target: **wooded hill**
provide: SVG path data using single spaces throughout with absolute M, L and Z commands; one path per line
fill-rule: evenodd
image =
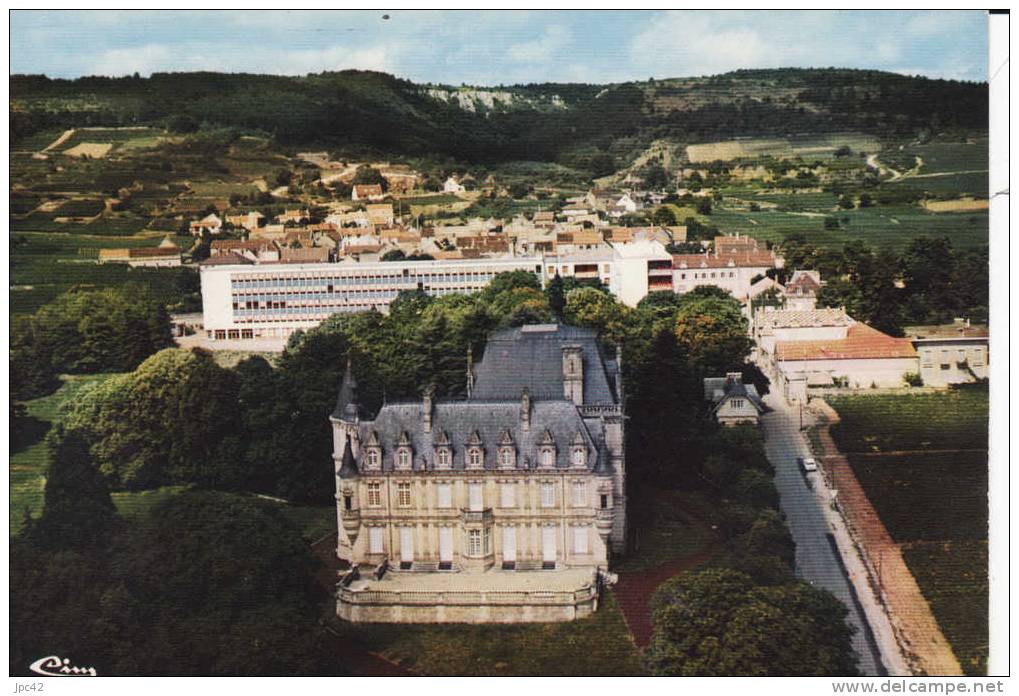
M 717 76 L 602 85 L 536 84 L 494 88 L 460 88 L 417 84 L 382 73 L 361 71 L 330 72 L 299 77 L 210 73 L 158 73 L 149 77 L 50 79 L 43 76 L 17 75 L 10 77 L 11 144 L 41 130 L 90 126 L 163 125 L 185 132 L 201 127 L 222 127 L 267 134 L 286 147 L 323 147 L 359 152 L 446 156 L 475 163 L 523 160 L 558 161 L 645 146 L 657 137 L 690 143 L 729 138 L 852 130 L 892 138 L 948 129 L 987 129 L 988 85 L 914 77 L 875 71 L 833 69 L 741 70 Z M 429 89 L 508 92 L 515 97 L 487 106 L 481 101 L 429 97 Z

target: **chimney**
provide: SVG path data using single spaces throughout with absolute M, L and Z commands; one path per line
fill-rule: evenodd
M 583 383 L 584 379 L 583 370 L 582 347 L 578 345 L 564 345 L 562 348 L 564 397 L 579 406 L 584 403 Z
M 429 386 L 426 390 L 423 396 L 422 411 L 422 422 L 424 431 L 430 433 L 432 429 L 432 422 L 434 395 L 434 386 Z
M 529 430 L 531 413 L 531 401 L 528 389 L 526 387 L 522 390 L 520 409 L 520 418 L 523 432 L 528 432 Z

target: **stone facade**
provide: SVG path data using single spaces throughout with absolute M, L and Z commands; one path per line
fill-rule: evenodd
M 625 552 L 626 536 L 622 385 L 617 361 L 605 358 L 593 331 L 560 325 L 531 325 L 494 333 L 476 373 L 468 370 L 466 400 L 435 399 L 429 391 L 419 401 L 386 403 L 371 420 L 365 419 L 357 400 L 355 380 L 348 367 L 331 420 L 338 520 L 337 557 L 361 568 L 376 568 L 384 563 L 393 573 L 470 574 L 471 600 L 430 587 L 421 595 L 406 595 L 404 590 L 357 586 L 373 595 L 339 591 L 338 615 L 352 620 L 479 621 L 568 620 L 595 609 L 589 592 L 613 552 Z M 575 573 L 566 588 L 558 571 Z M 585 569 L 585 582 L 575 583 L 576 570 Z M 494 582 L 503 594 L 485 594 Z M 536 603 L 548 611 L 523 610 Z

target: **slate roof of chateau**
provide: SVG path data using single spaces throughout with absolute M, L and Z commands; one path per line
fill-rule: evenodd
M 498 469 L 497 451 L 508 431 L 516 452 L 518 469 L 538 469 L 538 451 L 547 430 L 556 446 L 556 468 L 570 468 L 571 445 L 579 432 L 588 450 L 587 468 L 606 468 L 608 455 L 590 431 L 574 404 L 566 401 L 533 401 L 531 405 L 530 427 L 525 431 L 522 424 L 519 398 L 515 401 L 439 401 L 433 404 L 431 432 L 426 431 L 423 421 L 423 401 L 388 403 L 382 407 L 374 421 L 363 421 L 359 427 L 359 438 L 363 454 L 374 432 L 382 449 L 383 471 L 394 469 L 394 452 L 405 433 L 413 452 L 412 471 L 435 470 L 435 446 L 444 433 L 452 450 L 452 470 L 465 470 L 468 440 L 477 432 L 484 452 L 484 469 L 492 470 Z
M 585 404 L 618 405 L 618 396 L 615 391 L 616 362 L 603 356 L 594 330 L 566 325 L 544 324 L 510 328 L 495 333 L 489 337 L 483 358 L 475 369 L 476 379 L 473 393 L 474 399 L 485 400 L 505 399 L 518 401 L 522 392 L 526 387 L 534 400 L 564 399 L 563 381 L 562 348 L 566 345 L 579 345 L 582 349 Z

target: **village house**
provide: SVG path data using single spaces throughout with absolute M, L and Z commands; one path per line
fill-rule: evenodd
M 456 176 L 451 176 L 443 183 L 443 192 L 448 193 L 462 193 L 466 190 L 459 180 Z
M 712 412 L 717 421 L 722 425 L 731 426 L 747 423 L 756 425 L 765 408 L 754 384 L 743 384 L 742 375 L 738 372 L 730 372 L 723 378 L 707 378 L 703 379 L 704 399 L 713 403 Z
M 751 285 L 758 276 L 765 275 L 769 269 L 782 268 L 785 261 L 771 250 L 760 248 L 755 239 L 748 237 L 716 237 L 713 252 L 706 251 L 700 254 L 673 254 L 674 278 L 674 288 L 676 292 L 682 294 L 704 285 L 716 286 L 727 291 L 740 301 L 745 301 L 749 298 Z
M 972 325 L 967 319 L 957 318 L 952 324 L 905 327 L 904 332 L 916 349 L 919 356 L 919 374 L 925 386 L 942 386 L 972 382 L 989 378 L 989 333 L 987 325 Z
M 190 223 L 190 233 L 195 236 L 200 236 L 205 232 L 214 235 L 218 235 L 222 231 L 223 221 L 214 212 L 201 219 Z
M 614 578 L 605 572 L 612 554 L 625 552 L 626 522 L 623 387 L 618 361 L 603 354 L 594 330 L 551 324 L 509 328 L 492 335 L 475 375 L 468 361 L 465 399 L 436 399 L 429 390 L 416 401 L 387 401 L 373 417 L 363 411 L 349 364 L 331 417 L 338 525 L 337 557 L 352 567 L 337 589 L 337 615 L 354 622 L 492 622 L 569 621 L 596 612 L 601 584 Z
M 395 222 L 394 210 L 392 204 L 371 204 L 367 205 L 365 210 L 367 217 L 371 224 L 378 225 L 391 225 Z
M 178 267 L 182 265 L 181 250 L 168 236 L 157 247 L 99 249 L 98 264 L 117 263 L 124 263 L 131 267 Z
M 276 242 L 269 240 L 213 240 L 210 246 L 210 257 L 215 257 L 224 254 L 234 253 L 257 262 L 272 262 L 280 260 L 280 249 Z
M 310 219 L 310 213 L 308 210 L 292 209 L 294 210 L 288 209 L 275 217 L 276 222 L 281 224 L 294 223 L 300 223 Z
M 822 284 L 819 272 L 810 270 L 795 270 L 783 290 L 786 308 L 792 310 L 811 310 L 815 308 L 817 300 L 817 296 L 820 291 Z
M 236 215 L 227 215 L 226 220 L 229 224 L 235 227 L 239 227 L 250 231 L 259 228 L 262 224 L 265 217 L 261 212 L 255 211 L 249 211 L 248 213 Z
M 385 196 L 381 184 L 355 184 L 352 188 L 351 199 L 355 201 L 368 200 L 375 201 L 382 200 Z

